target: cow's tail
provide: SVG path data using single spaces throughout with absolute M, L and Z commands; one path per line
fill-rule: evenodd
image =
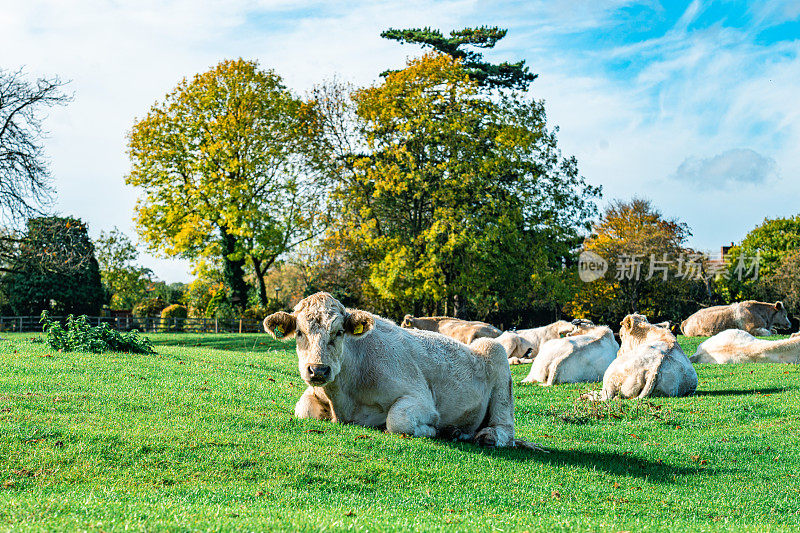
M 685 329 L 686 324 L 688 320 L 689 319 L 682 321 L 680 325 L 680 330 L 682 334 L 686 336 L 687 335 Z
M 660 369 L 666 357 L 665 356 L 660 359 L 657 365 L 653 368 L 647 371 L 647 374 L 645 384 L 638 396 L 639 399 L 645 398 L 651 395 L 656 386 Z

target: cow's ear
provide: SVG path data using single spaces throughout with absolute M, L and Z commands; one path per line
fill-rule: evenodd
M 344 320 L 344 330 L 349 334 L 356 336 L 362 336 L 374 328 L 374 320 L 371 314 L 363 311 L 356 310 L 349 313 Z
M 296 325 L 296 319 L 294 315 L 281 311 L 280 311 L 265 317 L 263 324 L 264 330 L 272 335 L 275 339 L 281 339 L 289 337 L 295 333 Z
M 777 301 L 774 306 L 777 311 L 781 311 L 784 310 L 784 305 L 781 301 Z
M 625 317 L 621 323 L 622 329 L 632 329 L 633 323 L 633 316 L 629 315 Z

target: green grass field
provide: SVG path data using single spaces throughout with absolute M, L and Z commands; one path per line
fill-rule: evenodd
M 0 530 L 190 531 L 195 530 L 419 530 L 498 531 L 553 530 L 614 531 L 797 531 L 800 524 L 800 365 L 697 366 L 701 384 L 695 397 L 592 404 L 577 400 L 587 386 L 515 387 L 517 435 L 545 446 L 551 452 L 481 449 L 469 444 L 400 437 L 365 428 L 293 419 L 291 409 L 304 388 L 297 371 L 293 345 L 276 343 L 264 335 L 153 335 L 158 355 L 56 353 L 25 335 L 4 334 L 0 346 Z M 511 367 L 517 384 L 526 374 L 530 365 Z M 697 339 L 680 339 L 688 354 L 693 354 Z

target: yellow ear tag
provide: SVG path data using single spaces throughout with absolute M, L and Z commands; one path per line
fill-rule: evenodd
M 274 328 L 274 331 L 276 338 L 280 338 L 284 336 L 284 332 L 283 327 L 279 325 Z
M 363 324 L 357 324 L 353 329 L 353 334 L 356 335 L 360 335 L 363 333 L 364 329 L 364 328 Z

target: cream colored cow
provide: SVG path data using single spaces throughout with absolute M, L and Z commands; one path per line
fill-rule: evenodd
M 769 340 L 759 339 L 742 330 L 736 329 L 728 329 L 708 339 L 699 345 L 695 354 L 689 359 L 694 363 L 708 363 L 725 364 L 748 363 L 800 363 L 800 337 L 795 334 L 788 339 L 778 340 Z
M 685 336 L 711 336 L 728 329 L 738 329 L 746 331 L 752 335 L 763 336 L 771 335 L 774 328 L 787 329 L 791 327 L 786 310 L 782 302 L 769 303 L 750 300 L 729 305 L 715 306 L 699 310 L 681 323 L 680 329 Z
M 495 339 L 506 348 L 509 359 L 509 364 L 524 364 L 531 363 L 538 353 L 541 345 L 549 340 L 563 337 L 573 332 L 581 321 L 576 320 L 572 323 L 561 320 L 542 327 L 505 332 Z
M 278 312 L 264 319 L 264 329 L 279 338 L 296 336 L 300 376 L 309 385 L 295 407 L 295 416 L 373 427 L 385 427 L 388 432 L 427 437 L 443 436 L 473 441 L 481 445 L 504 447 L 521 443 L 514 440 L 514 412 L 511 375 L 502 346 L 489 339 L 480 339 L 469 346 L 434 332 L 404 329 L 390 321 L 364 311 L 347 309 L 328 293 L 318 293 L 299 301 L 292 313 Z
M 596 382 L 601 380 L 606 370 L 616 357 L 619 346 L 611 329 L 605 325 L 589 328 L 580 328 L 565 338 L 553 339 L 544 343 L 533 363 L 529 373 L 522 383 L 538 383 L 549 386 L 561 383 Z
M 598 399 L 607 400 L 618 396 L 624 399 L 637 397 L 662 396 L 680 397 L 694 393 L 698 384 L 696 372 L 680 347 L 674 335 L 667 329 L 650 324 L 645 316 L 637 314 L 625 316 L 620 332 L 622 344 L 617 357 L 608 368 L 603 377 L 603 387 Z
M 473 341 L 479 338 L 495 338 L 501 335 L 501 331 L 488 323 L 477 321 L 469 321 L 448 317 L 414 317 L 407 314 L 401 324 L 403 328 L 424 330 L 437 332 L 457 340 L 465 344 L 469 344 Z

